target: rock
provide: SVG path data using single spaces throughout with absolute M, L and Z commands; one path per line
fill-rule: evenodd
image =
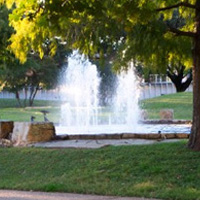
M 9 134 L 12 133 L 14 124 L 13 121 L 0 121 L 0 139 L 4 138 L 2 139 L 8 139 L 9 138 Z
M 107 134 L 105 135 L 106 139 L 122 139 L 122 134 Z
M 32 143 L 49 141 L 53 139 L 55 136 L 55 128 L 52 122 L 36 122 L 32 123 L 28 122 L 15 122 L 14 125 L 14 127 L 12 135 L 12 142 L 15 143 L 16 146 L 22 145 L 26 145 Z
M 145 134 L 140 133 L 139 134 L 135 134 L 135 138 L 140 139 L 149 139 L 149 138 L 148 134 L 143 133 Z
M 12 147 L 13 145 L 12 141 L 7 139 L 0 139 L 0 147 Z
M 169 134 L 165 134 L 166 139 L 172 139 L 176 138 L 176 134 L 170 133 Z
M 52 140 L 55 135 L 55 128 L 53 124 L 54 123 L 48 122 L 44 122 L 42 123 L 32 123 L 30 124 L 28 133 L 27 138 L 28 143 L 42 142 Z
M 188 139 L 189 138 L 189 134 L 183 133 L 177 133 L 176 136 L 176 138 L 181 139 Z
M 25 146 L 27 143 L 27 137 L 29 129 L 29 127 L 31 123 L 27 122 L 14 122 L 14 128 L 13 130 L 11 139 L 15 146 L 19 146 L 20 145 Z
M 159 138 L 165 139 L 162 137 L 163 135 L 155 133 L 157 134 L 155 134 L 151 133 L 153 134 L 149 133 L 151 134 L 146 134 L 148 135 L 148 139 L 161 139 Z
M 138 134 L 127 133 L 123 133 L 122 135 L 122 139 L 131 139 L 136 138 L 136 135 Z
M 69 135 L 69 140 L 79 140 L 80 139 L 80 135 Z
M 85 135 L 80 135 L 79 139 L 86 140 L 95 140 L 95 138 L 96 140 L 95 135 L 91 134 L 83 134 Z
M 52 139 L 55 140 L 69 140 L 69 135 L 65 134 L 66 135 L 54 135 L 56 136 Z
M 95 137 L 96 140 L 107 139 L 107 138 L 106 134 L 97 134 Z
M 147 110 L 141 110 L 140 115 L 141 120 L 147 120 L 148 118 L 148 114 Z
M 173 109 L 162 109 L 164 110 L 160 110 L 160 119 L 163 120 L 173 120 L 174 116 L 174 112 Z

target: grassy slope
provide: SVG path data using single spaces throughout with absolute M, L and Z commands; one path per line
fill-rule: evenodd
M 5 119 L 17 121 L 30 121 L 30 118 L 32 115 L 36 117 L 36 121 L 43 121 L 43 114 L 39 111 L 42 110 L 47 110 L 50 112 L 48 115 L 49 120 L 55 122 L 59 122 L 60 114 L 59 115 L 60 107 L 59 102 L 53 101 L 35 101 L 34 106 L 36 108 L 16 108 L 17 104 L 16 100 L 8 99 L 0 99 L 0 119 Z M 148 110 L 150 119 L 159 119 L 159 113 L 160 109 L 174 109 L 174 115 L 175 119 L 186 119 L 191 120 L 192 118 L 192 93 L 178 93 L 180 94 L 176 94 L 166 95 L 155 98 L 145 100 L 140 103 L 141 107 Z
M 165 95 L 158 97 L 150 99 L 145 100 L 141 102 L 141 106 L 143 109 L 147 109 L 150 118 L 153 119 L 159 119 L 159 111 L 162 109 L 173 109 L 174 111 L 174 118 L 177 119 L 182 119 L 191 120 L 192 118 L 192 93 L 190 92 L 186 92 L 184 93 L 179 93 L 167 95 Z
M 125 196 L 142 196 L 166 199 L 195 200 L 200 199 L 200 152 L 192 152 L 185 147 L 185 142 L 162 144 L 140 146 L 128 146 L 108 147 L 101 149 L 94 150 L 72 149 L 48 149 L 26 148 L 0 148 L 0 189 L 6 189 L 34 190 L 51 191 L 55 191 L 83 193 Z

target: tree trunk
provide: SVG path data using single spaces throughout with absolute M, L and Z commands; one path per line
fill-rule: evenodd
M 193 72 L 189 71 L 186 76 L 186 81 L 184 82 L 181 81 L 183 80 L 185 76 L 184 75 L 184 71 L 185 67 L 183 66 L 182 65 L 180 69 L 177 69 L 177 73 L 173 72 L 173 70 L 168 67 L 167 74 L 167 75 L 173 83 L 175 85 L 176 91 L 177 92 L 183 92 L 188 88 L 192 81 L 192 73 Z
M 24 91 L 24 97 L 25 95 L 24 102 L 24 107 L 26 107 L 27 103 L 26 105 L 27 97 L 28 90 L 27 86 L 25 86 Z
M 195 38 L 194 36 L 194 40 L 193 59 L 193 122 L 190 136 L 188 145 L 189 147 L 190 148 L 197 151 L 200 151 L 200 11 L 199 13 L 200 7 L 200 0 L 197 0 L 196 3 L 197 8 L 196 11 L 196 33 L 197 33 Z
M 189 76 L 185 82 L 180 81 L 182 82 L 174 82 L 172 81 L 174 84 L 176 88 L 176 92 L 185 92 L 186 90 L 190 85 L 192 81 L 192 76 L 190 76 L 190 78 Z
M 29 106 L 32 106 L 36 95 L 39 88 L 39 85 L 37 85 L 35 89 L 34 86 L 31 90 L 31 93 L 29 99 Z
M 188 76 L 186 81 L 182 83 L 181 88 L 178 92 L 182 92 L 186 91 L 186 90 L 190 85 L 193 79 L 192 76 L 192 74 L 188 74 L 189 78 Z M 190 73 L 192 73 L 191 71 Z
M 19 107 L 23 107 L 22 106 L 20 99 L 19 92 L 17 91 L 15 91 L 15 96 L 19 105 Z

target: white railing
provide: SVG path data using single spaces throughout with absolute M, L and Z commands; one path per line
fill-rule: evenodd
M 155 97 L 163 95 L 168 94 L 176 93 L 176 89 L 173 83 L 171 82 L 158 82 L 156 83 L 145 83 L 141 84 L 141 88 L 140 99 L 146 99 Z M 192 90 L 192 84 L 185 90 L 191 92 Z
M 170 82 L 159 82 L 155 83 L 141 83 L 140 88 L 141 92 L 140 93 L 140 99 L 146 99 L 155 97 L 163 95 L 168 94 L 176 93 L 176 90 L 174 84 Z M 39 90 L 35 98 L 37 100 L 60 100 L 61 98 L 59 90 L 59 87 L 58 89 L 50 90 Z M 8 93 L 10 92 L 2 91 L 4 92 L 0 92 L 0 98 L 3 99 L 11 99 L 15 98 L 15 95 L 12 93 Z M 24 93 L 22 90 L 20 93 L 20 98 L 23 99 L 25 98 Z M 187 90 L 185 91 L 192 91 L 192 83 Z

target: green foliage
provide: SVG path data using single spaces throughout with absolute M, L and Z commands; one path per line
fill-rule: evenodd
M 62 44 L 59 39 L 54 38 L 51 41 L 46 39 L 43 44 L 44 55 L 42 61 L 36 52 L 32 52 L 28 54 L 27 58 L 25 63 L 21 64 L 10 51 L 8 48 L 10 44 L 9 38 L 14 32 L 13 28 L 9 26 L 8 15 L 11 11 L 10 11 L 3 5 L 1 5 L 0 10 L 0 17 L 1 21 L 0 28 L 0 35 L 2 36 L 0 40 L 0 88 L 16 94 L 16 97 L 19 101 L 19 103 L 22 107 L 22 103 L 20 102 L 19 91 L 23 89 L 25 90 L 25 98 L 29 98 L 29 105 L 31 105 L 34 99 L 36 93 L 38 89 L 42 88 L 46 89 L 50 89 L 54 88 L 57 84 L 59 75 L 63 65 L 66 63 L 66 57 L 70 52 L 66 47 L 66 45 Z M 57 51 L 54 57 L 50 57 L 50 55 L 56 45 Z M 28 90 L 31 92 L 29 97 L 26 96 Z M 26 101 L 24 101 L 24 106 L 26 106 Z M 16 10 L 12 11 L 16 14 Z M 18 18 L 14 19 L 17 20 Z
M 26 56 L 31 49 L 38 52 L 42 58 L 44 54 L 44 48 L 43 44 L 46 39 L 52 42 L 51 49 L 51 53 L 54 54 L 56 50 L 56 43 L 54 43 L 55 37 L 60 37 L 71 48 L 79 49 L 83 53 L 88 55 L 92 58 L 98 53 L 101 59 L 113 54 L 115 69 L 119 70 L 122 66 L 127 67 L 127 63 L 132 60 L 140 61 L 145 66 L 158 69 L 162 73 L 166 68 L 166 64 L 179 60 L 186 66 L 191 67 L 191 48 L 192 42 L 190 38 L 184 37 L 178 37 L 168 29 L 168 23 L 182 30 L 193 31 L 193 20 L 194 12 L 189 8 L 183 7 L 160 11 L 157 10 L 166 6 L 170 6 L 177 3 L 176 1 L 159 1 L 135 0 L 131 1 L 127 0 L 119 0 L 115 1 L 109 0 L 105 1 L 97 0 L 77 1 L 71 0 L 65 1 L 61 0 L 49 1 L 41 1 L 39 2 L 35 0 L 27 2 L 16 0 L 15 1 L 7 0 L 7 4 L 11 5 L 12 1 L 16 3 L 16 7 L 10 17 L 10 21 L 16 32 L 11 38 L 12 43 L 10 47 L 18 58 L 25 63 Z
M 8 61 L 13 62 L 14 58 L 13 54 L 7 49 L 8 45 L 10 44 L 9 39 L 13 33 L 14 32 L 13 28 L 9 26 L 9 23 L 8 16 L 11 11 L 8 10 L 5 5 L 0 5 L 0 40 L 0 69 L 7 67 L 5 63 Z M 3 84 L 1 80 L 0 79 L 0 84 Z M 1 90 L 1 85 L 0 88 Z
M 55 62 L 52 58 L 48 57 L 43 58 L 43 60 L 41 60 L 37 57 L 30 56 L 26 62 L 27 63 L 21 64 L 20 64 L 18 60 L 14 59 L 13 61 L 9 61 L 5 62 L 3 66 L 0 69 L 0 80 L 3 84 L 3 89 L 7 91 L 12 92 L 16 94 L 16 98 L 21 99 L 18 95 L 19 91 L 20 91 L 25 88 L 25 92 L 30 91 L 30 96 L 25 98 L 29 98 L 29 105 L 32 105 L 31 101 L 33 101 L 35 96 L 34 95 L 37 90 L 41 88 L 46 89 L 50 89 L 55 88 L 58 82 L 58 79 L 60 71 Z
M 126 146 L 110 147 L 93 150 L 81 149 L 48 149 L 26 148 L 0 148 L 0 176 L 1 178 L 0 187 L 2 189 L 28 190 L 62 192 L 67 192 L 104 195 L 129 196 L 147 197 L 152 198 L 186 200 L 195 200 L 199 198 L 200 192 L 199 165 L 200 167 L 199 156 L 199 152 L 192 152 L 185 148 L 185 142 L 149 145 L 135 146 Z

